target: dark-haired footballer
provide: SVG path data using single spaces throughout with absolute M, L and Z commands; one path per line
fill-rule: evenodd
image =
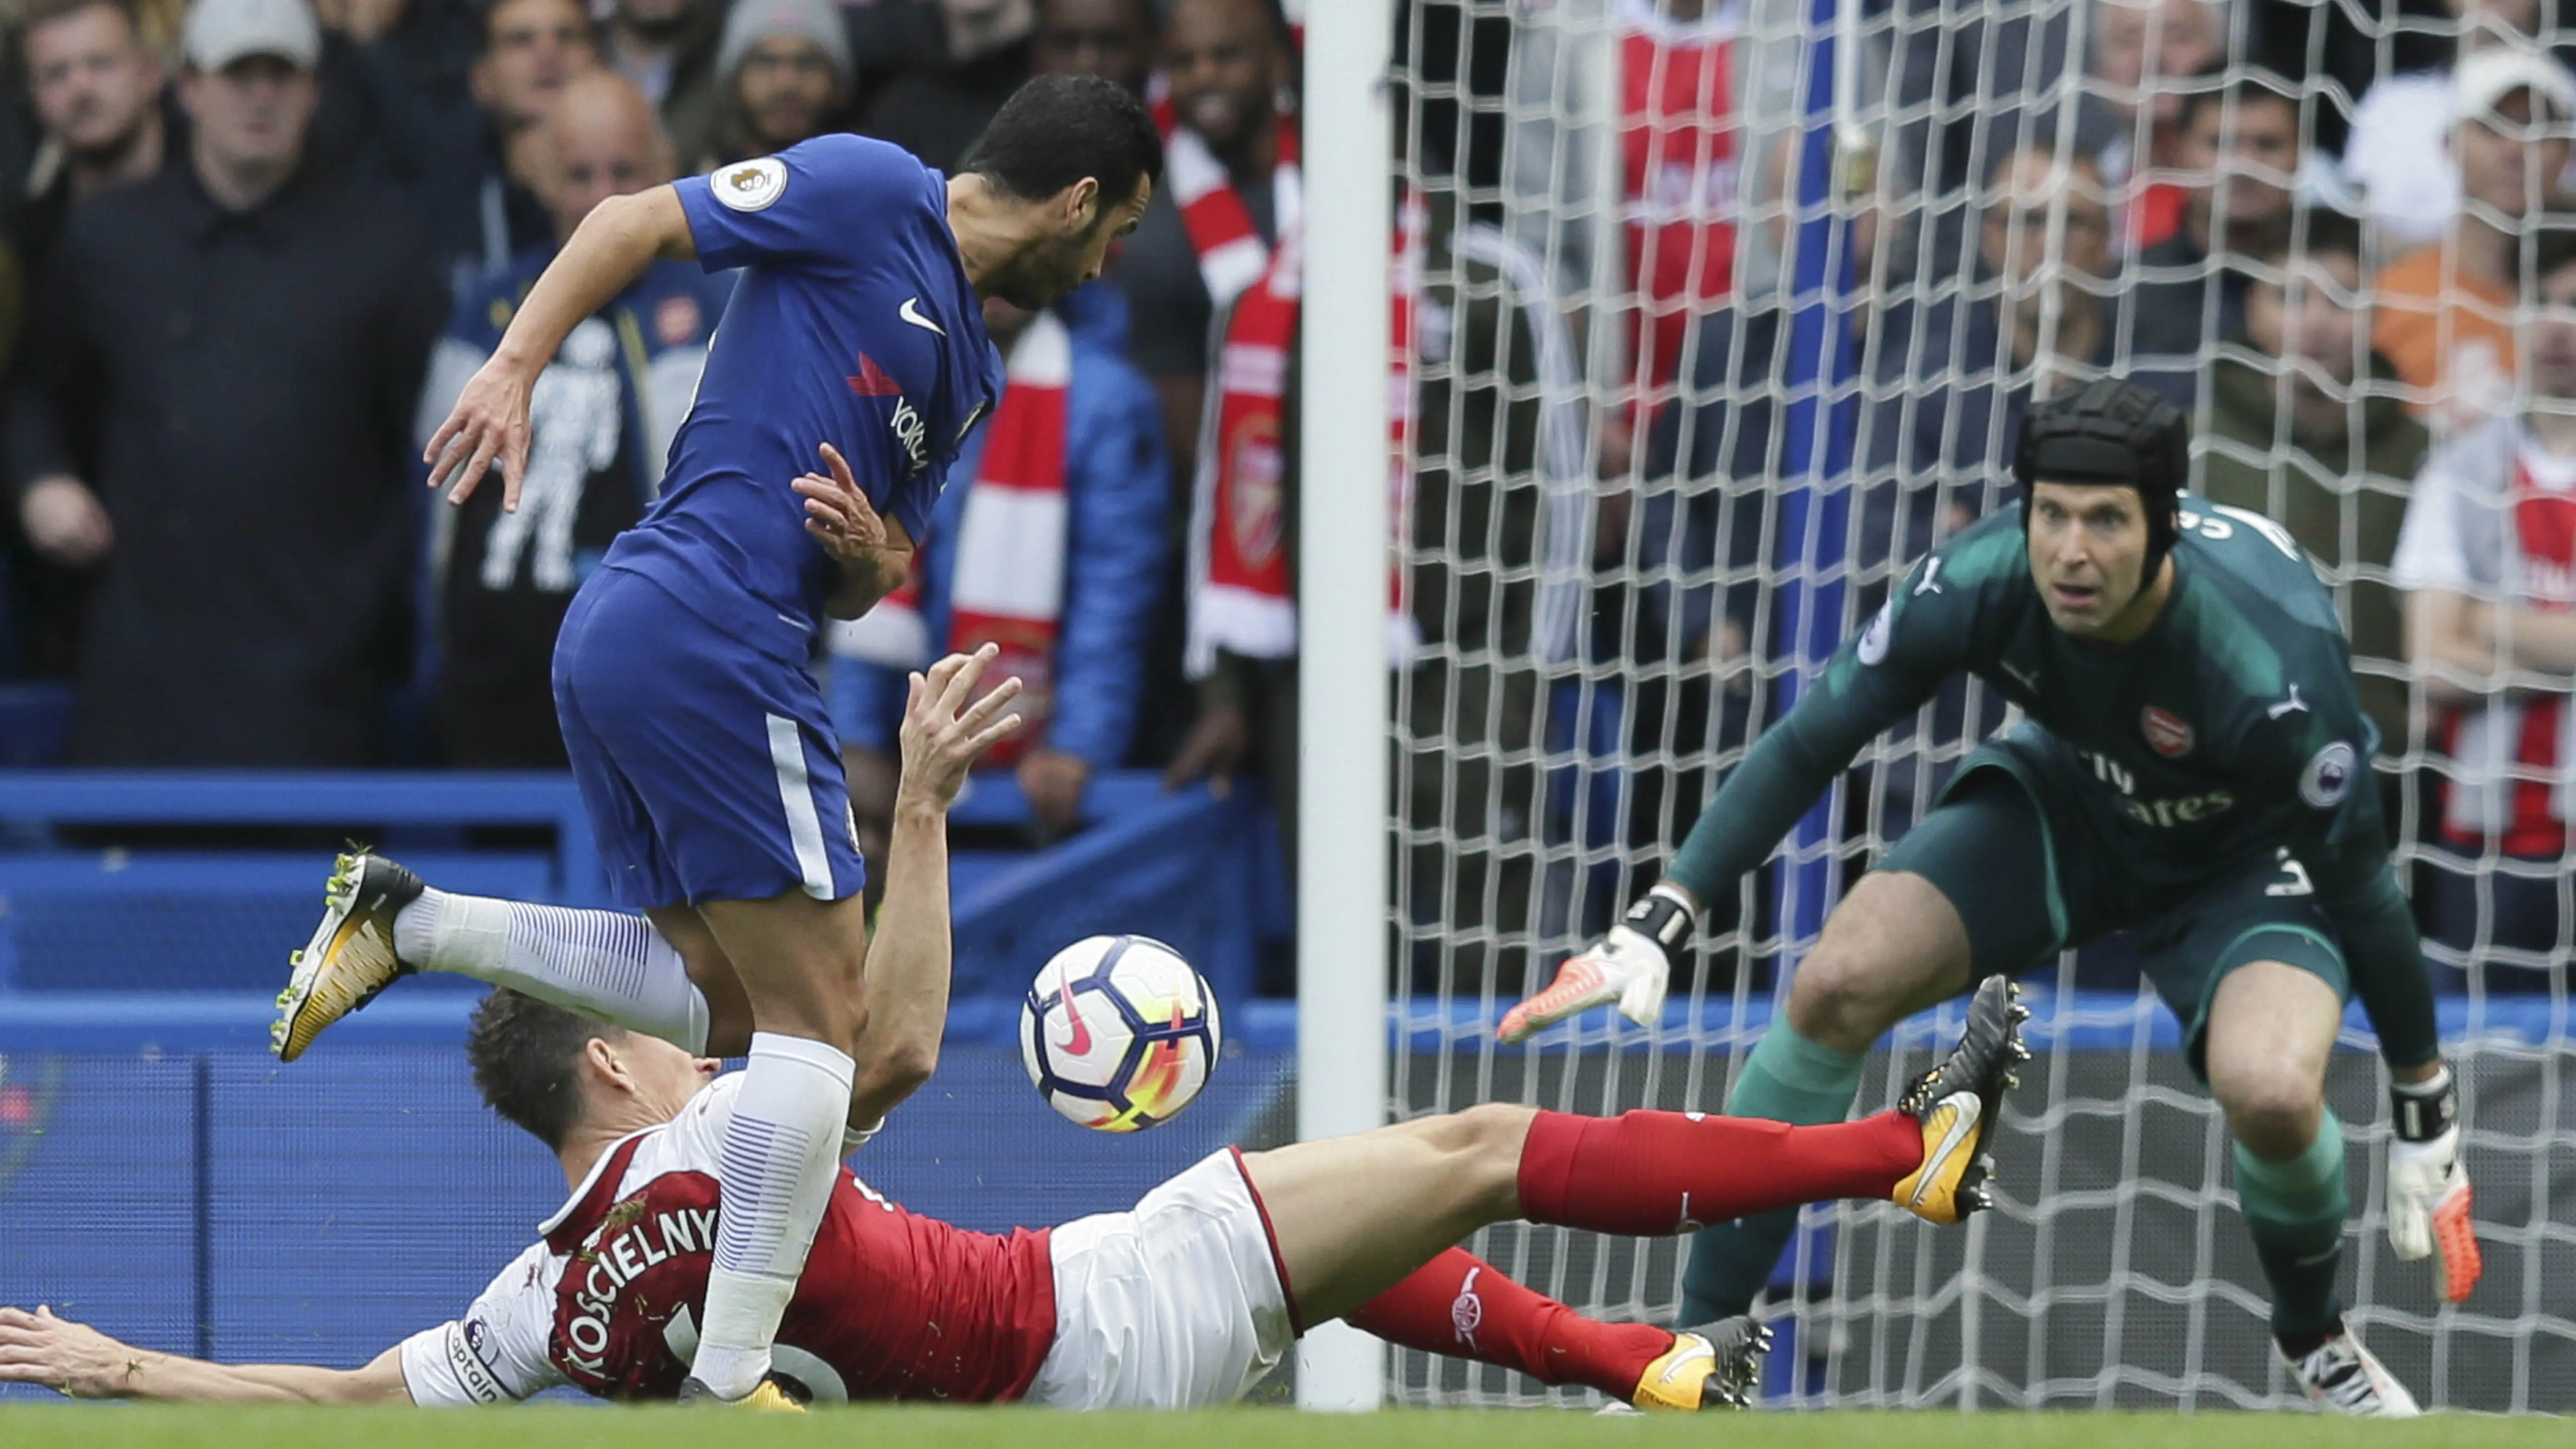
M 869 1124 L 918 1080 L 919 1065 L 874 1047 L 861 872 L 837 742 L 808 660 L 825 619 L 857 617 L 900 583 L 964 435 L 991 410 L 1004 378 L 980 315 L 984 295 L 1040 309 L 1098 274 L 1111 240 L 1135 226 L 1162 168 L 1158 135 L 1136 97 L 1096 77 L 1039 77 L 1005 104 L 956 176 L 943 176 L 888 143 L 837 134 L 597 206 L 541 276 L 425 451 L 432 483 L 460 502 L 499 464 L 506 508 L 516 508 L 528 442 L 531 391 L 565 335 L 660 257 L 742 272 L 653 507 L 581 586 L 561 627 L 554 662 L 554 696 L 572 766 L 618 904 L 649 917 L 567 912 L 425 892 L 408 872 L 369 856 L 334 874 L 326 916 L 282 997 L 277 1047 L 287 1060 L 416 960 L 458 950 L 519 952 L 552 993 L 682 1037 L 726 1011 L 749 1019 L 748 1064 L 722 1147 L 731 1206 L 718 1230 L 689 1396 L 741 1403 L 761 1393 L 773 1339 L 830 1194 L 844 1123 Z M 818 446 L 832 477 L 811 473 Z
M 2183 1026 L 2187 1058 L 2229 1120 L 2236 1190 L 2273 1298 L 2272 1328 L 2281 1355 L 2312 1400 L 2343 1414 L 2412 1415 L 2417 1405 L 2345 1328 L 2336 1282 L 2348 1202 L 2341 1126 L 2324 1101 L 2324 1073 L 2349 994 L 2368 1009 L 2394 1082 L 2387 1224 L 2398 1257 L 2435 1257 L 2437 1295 L 2465 1300 L 2480 1273 L 2452 1076 L 2442 1061 L 2419 939 L 2395 878 L 2369 764 L 2375 745 L 2331 599 L 2288 532 L 2264 517 L 2183 497 L 2188 435 L 2180 412 L 2141 386 L 2106 379 L 2032 408 L 2014 460 L 2022 498 L 1923 559 L 1704 809 L 1664 876 L 1602 943 L 1563 964 L 1553 985 L 1506 1015 L 1505 1040 L 1602 1003 L 1647 1022 L 1659 1016 L 1669 958 L 1703 905 L 1757 865 L 1865 744 L 1960 672 L 1972 673 L 2024 711 L 2026 723 L 1972 755 L 1934 809 L 1847 892 L 1797 971 L 1789 1000 L 1735 1078 L 1729 1112 L 1796 1122 L 1839 1121 L 1849 1112 L 1867 1047 L 1898 1020 L 1997 973 L 2019 973 L 2115 929 L 2136 931 L 2147 975 Z M 1776 1215 L 1713 1226 L 1695 1238 L 1685 1278 L 1685 1313 L 1742 1312 L 1763 1288 L 1794 1224 Z

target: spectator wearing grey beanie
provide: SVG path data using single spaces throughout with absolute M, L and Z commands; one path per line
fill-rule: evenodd
M 816 135 L 845 128 L 853 92 L 853 65 L 846 23 L 832 0 L 738 0 L 727 18 L 717 56 L 721 102 L 715 154 L 700 158 L 703 169 L 778 151 Z

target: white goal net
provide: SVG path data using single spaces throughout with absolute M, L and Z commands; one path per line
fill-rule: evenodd
M 1654 1032 L 1596 1015 L 1524 1052 L 1495 1045 L 1493 1023 L 1650 883 L 1711 791 L 1829 649 L 1932 541 L 2007 498 L 2009 438 L 2028 397 L 2104 371 L 2160 380 L 2194 415 L 2195 485 L 2282 520 L 2314 554 L 2356 631 L 2409 891 L 2435 920 L 2446 1048 L 2462 1066 L 2486 1278 L 2469 1303 L 2439 1308 L 2426 1265 L 2396 1261 L 2384 1243 L 2385 1077 L 2365 1033 L 2349 1032 L 2329 1082 L 2349 1139 L 2353 1204 L 2342 1286 L 2350 1322 L 2430 1408 L 2576 1410 L 2576 1133 L 2569 1130 L 2566 849 L 2445 833 L 2447 791 L 2466 790 L 2450 695 L 2413 682 L 2391 559 L 2423 447 L 2513 392 L 2510 276 L 2558 216 L 2555 175 L 2535 181 L 2520 213 L 2443 171 L 2460 25 L 2436 3 L 2312 6 L 2239 0 L 1876 0 L 1692 0 L 1413 0 L 1399 40 L 1401 175 L 1433 217 L 1418 311 L 1407 562 L 1424 647 L 1395 683 L 1392 1114 L 1400 1118 L 1496 1099 L 1599 1114 L 1642 1105 L 1715 1110 L 1825 911 L 2003 716 L 2000 703 L 1963 686 L 1867 753 L 1831 802 L 1709 921 Z M 2009 1108 L 1997 1208 L 1963 1231 L 1932 1231 L 1884 1205 L 1809 1210 L 1762 1310 L 1781 1328 L 1773 1401 L 1835 1406 L 2273 1407 L 2298 1401 L 2269 1347 L 2264 1289 L 2230 1189 L 2224 1124 L 2179 1057 L 2174 1026 L 2117 940 L 2027 976 L 2037 1057 Z M 1475 1245 L 1499 1266 L 1595 1315 L 1673 1321 L 1685 1248 L 1513 1228 Z M 1529 1399 L 1528 1383 L 1408 1353 L 1391 1360 L 1399 1400 L 1459 1403 Z M 1860 1102 L 1883 1104 L 1953 1031 L 1950 1013 L 1903 1028 L 1873 1057 Z M 2469 4 L 2500 27 L 2478 44 L 2540 63 L 2559 36 L 2522 8 Z M 2494 768 L 2551 796 L 2570 770 L 2526 756 Z M 2420 257 L 2458 210 L 2486 232 Z M 2536 700 L 2569 692 L 2565 675 L 2515 679 Z M 2357 248 L 2331 215 L 2362 217 Z

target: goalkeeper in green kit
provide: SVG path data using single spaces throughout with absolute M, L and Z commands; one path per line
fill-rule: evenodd
M 2434 1257 L 2437 1292 L 2463 1301 L 2480 1272 L 2453 1077 L 2439 1055 L 2432 993 L 2407 903 L 2399 891 L 2368 762 L 2376 739 L 2356 696 L 2332 600 L 2289 535 L 2265 518 L 2184 498 L 2187 432 L 2177 409 L 2136 385 L 2103 380 L 2031 408 L 2014 459 L 2021 498 L 1920 561 L 1798 705 L 1760 740 L 1701 815 L 1662 879 L 1596 947 L 1564 963 L 1555 982 L 1504 1018 L 1504 1041 L 1612 1001 L 1641 1024 L 1659 1017 L 1669 963 L 1703 905 L 1757 866 L 1872 737 L 1924 704 L 1950 675 L 1972 672 L 2022 709 L 2027 722 L 1973 754 L 1932 811 L 1847 892 L 1795 974 L 1787 1004 L 1739 1070 L 1727 1112 L 1813 1124 L 1847 1117 L 1869 1045 L 1905 1016 L 2119 928 L 2135 932 L 2149 977 L 2182 1024 L 2188 1060 L 2225 1113 L 2233 1140 L 2234 1183 L 2271 1292 L 2273 1334 L 2294 1376 L 2323 1408 L 2358 1415 L 2414 1415 L 2414 1399 L 2344 1327 L 2336 1282 L 2348 1198 L 2342 1136 L 2322 1089 L 2346 997 L 2361 998 L 2392 1074 L 2395 1127 L 2387 1189 L 2390 1242 L 2400 1258 Z M 1704 1228 L 1694 1239 L 1684 1282 L 1688 1320 L 1746 1311 L 1793 1231 L 1794 1212 Z

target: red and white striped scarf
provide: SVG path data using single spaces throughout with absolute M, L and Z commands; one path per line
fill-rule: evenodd
M 1212 391 L 1203 416 L 1194 492 L 1187 667 L 1193 678 L 1206 675 L 1220 649 L 1250 658 L 1285 659 L 1297 651 L 1296 604 L 1285 542 L 1287 505 L 1282 432 L 1290 351 L 1296 340 L 1300 299 L 1300 232 L 1287 228 L 1259 283 L 1242 292 L 1225 324 Z M 1420 288 L 1427 209 L 1409 190 L 1399 201 L 1394 241 L 1388 360 L 1391 510 L 1388 647 L 1391 663 L 1404 665 L 1419 645 L 1399 557 L 1410 514 L 1410 452 L 1414 419 L 1415 306 Z
M 1202 281 L 1214 309 L 1221 311 L 1269 269 L 1271 248 L 1264 244 L 1245 201 L 1229 171 L 1193 128 L 1176 125 L 1166 136 L 1166 175 L 1174 202 L 1199 263 Z M 1294 119 L 1283 116 L 1277 122 L 1277 163 L 1270 176 L 1275 234 L 1284 236 L 1298 229 L 1303 193 Z
M 987 752 L 986 766 L 1009 766 L 1041 741 L 1053 701 L 1053 666 L 1063 604 L 1069 515 L 1065 490 L 1068 385 L 1072 367 L 1070 333 L 1052 311 L 1036 314 L 1013 345 L 1006 363 L 1006 379 L 963 510 L 950 582 L 947 652 L 971 652 L 990 641 L 1001 651 L 984 678 L 983 690 L 1016 675 L 1024 687 L 1011 709 L 1025 720 L 1023 728 Z M 924 541 L 907 581 L 862 618 L 839 625 L 834 632 L 833 653 L 903 670 L 922 668 L 932 660 L 919 596 Z

